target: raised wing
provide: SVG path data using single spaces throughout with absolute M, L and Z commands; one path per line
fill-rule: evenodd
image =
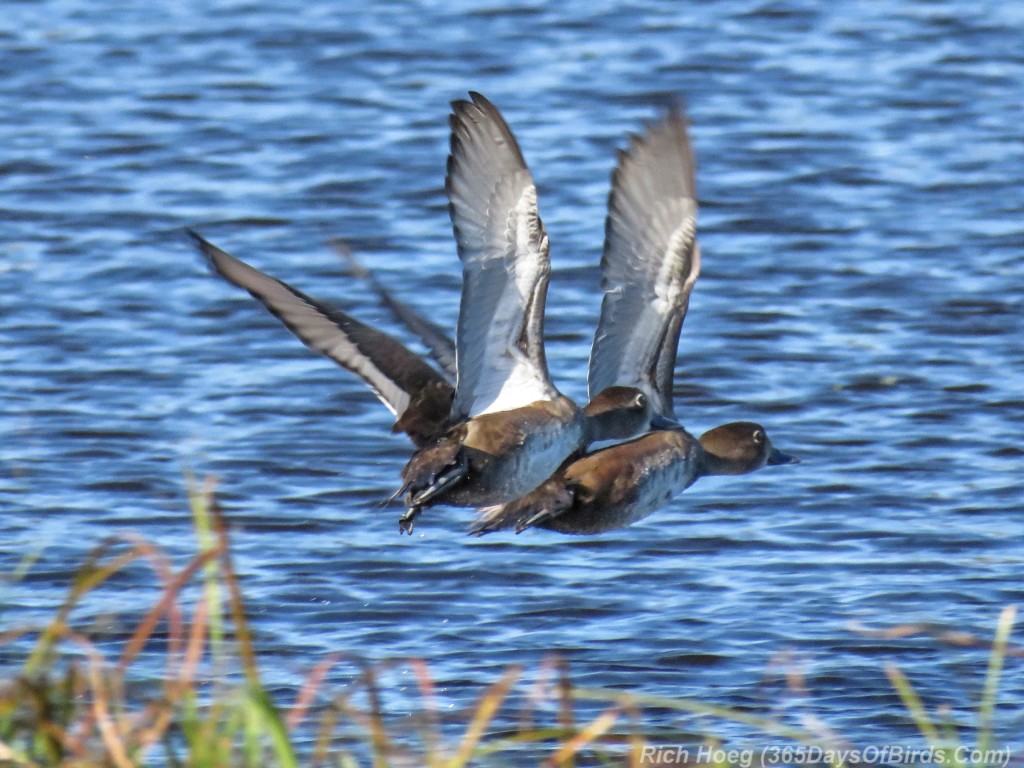
M 307 346 L 325 355 L 360 377 L 399 420 L 399 428 L 408 431 L 416 443 L 427 438 L 430 431 L 440 435 L 446 425 L 452 387 L 433 368 L 395 339 L 356 320 L 340 310 L 329 306 L 254 268 L 213 245 L 194 232 L 188 231 L 213 271 L 229 282 L 247 291 L 259 301 Z M 402 425 L 410 420 L 406 412 L 411 404 L 422 413 L 437 414 L 431 418 L 438 423 L 424 426 L 421 419 L 415 419 L 420 435 Z
M 452 418 L 508 410 L 558 396 L 549 378 L 543 346 L 543 313 L 550 269 L 548 239 L 538 213 L 536 188 L 514 137 L 498 110 L 479 93 L 470 93 L 472 100 L 452 102 L 451 145 L 446 183 L 450 213 L 463 270 L 463 286 L 457 332 L 457 385 Z
M 648 126 L 642 136 L 632 136 L 628 150 L 620 151 L 609 198 L 604 250 L 601 263 L 604 296 L 590 361 L 589 386 L 591 398 L 611 385 L 635 386 L 646 392 L 662 415 L 673 418 L 672 385 L 678 339 L 692 289 L 699 272 L 700 259 L 696 236 L 697 209 L 694 162 L 684 117 L 674 108 L 662 121 Z
M 457 374 L 455 344 L 443 329 L 397 298 L 388 290 L 372 272 L 360 263 L 347 245 L 342 240 L 335 240 L 330 243 L 346 261 L 350 269 L 354 274 L 367 282 L 380 300 L 402 324 L 407 330 L 419 338 L 428 349 L 432 357 L 454 381 Z

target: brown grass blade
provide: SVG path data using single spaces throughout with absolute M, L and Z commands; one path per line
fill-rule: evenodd
M 170 612 L 180 591 L 206 563 L 221 555 L 219 546 L 216 550 L 209 550 L 198 555 L 181 571 L 170 579 L 157 602 L 147 613 L 139 624 L 123 651 L 117 669 L 122 672 L 130 665 L 151 635 L 160 617 Z
M 560 768 L 572 763 L 574 757 L 582 749 L 607 732 L 618 721 L 621 711 L 621 707 L 615 706 L 603 712 L 575 736 L 569 739 L 545 762 L 546 766 L 556 766 Z
M 521 668 L 516 666 L 508 668 L 500 680 L 490 686 L 477 705 L 472 719 L 466 730 L 456 754 L 449 762 L 449 768 L 461 768 L 467 765 L 483 735 L 484 731 L 495 715 L 511 689 L 521 674 Z

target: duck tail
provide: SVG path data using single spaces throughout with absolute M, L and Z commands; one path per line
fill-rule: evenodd
M 471 525 L 468 531 L 469 535 L 478 537 L 490 533 L 515 527 L 517 519 L 511 508 L 515 506 L 515 502 L 507 504 L 501 504 L 484 507 L 478 510 L 478 517 Z
M 573 496 L 560 480 L 553 478 L 532 492 L 515 501 L 481 508 L 476 519 L 469 528 L 468 535 L 479 536 L 502 530 L 514 529 L 517 534 L 531 527 L 546 527 L 542 523 L 559 515 L 571 506 Z

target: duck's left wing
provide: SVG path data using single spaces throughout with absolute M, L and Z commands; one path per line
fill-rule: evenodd
M 344 241 L 335 239 L 330 244 L 346 261 L 351 271 L 358 277 L 366 281 L 380 300 L 402 324 L 405 328 L 419 338 L 429 351 L 432 358 L 440 365 L 452 382 L 457 374 L 455 344 L 442 328 L 393 295 L 374 274 L 359 261 Z
M 470 93 L 472 101 L 452 102 L 451 141 L 446 187 L 459 256 L 463 266 L 463 286 L 456 339 L 458 377 L 452 416 L 459 417 L 511 409 L 558 396 L 549 378 L 543 346 L 543 314 L 550 269 L 548 239 L 538 213 L 536 188 L 513 134 L 495 106 L 478 93 Z
M 241 261 L 189 230 L 189 234 L 213 271 L 229 282 L 247 291 L 273 314 L 308 347 L 330 358 L 362 379 L 397 418 L 396 429 L 407 432 L 418 446 L 445 432 L 453 391 L 451 385 L 427 363 L 393 337 L 360 322 L 346 313 L 317 300 Z
M 592 397 L 611 385 L 635 386 L 646 392 L 662 415 L 673 418 L 672 385 L 678 339 L 692 289 L 699 272 L 700 259 L 696 236 L 697 210 L 694 161 L 684 117 L 674 108 L 662 121 L 648 126 L 641 136 L 632 136 L 628 149 L 620 152 L 609 199 L 605 244 L 601 263 L 604 298 L 590 359 L 589 388 Z

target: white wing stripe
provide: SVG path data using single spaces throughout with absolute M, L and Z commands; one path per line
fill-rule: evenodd
M 471 416 L 516 408 L 536 401 L 552 399 L 558 395 L 549 378 L 542 347 L 543 303 L 549 273 L 548 242 L 538 212 L 536 188 L 514 138 L 495 107 L 475 93 L 472 102 L 453 103 L 452 146 L 446 187 L 463 271 L 463 293 L 458 332 L 458 382 L 452 415 Z
M 631 138 L 629 150 L 620 153 L 609 200 L 604 253 L 602 259 L 602 286 L 604 293 L 600 320 L 591 355 L 589 383 L 591 397 L 613 384 L 641 387 L 653 400 L 663 415 L 672 416 L 672 378 L 678 335 L 700 263 L 695 251 L 697 205 L 695 196 L 694 165 L 684 120 L 675 110 L 662 122 L 647 127 L 643 136 Z

